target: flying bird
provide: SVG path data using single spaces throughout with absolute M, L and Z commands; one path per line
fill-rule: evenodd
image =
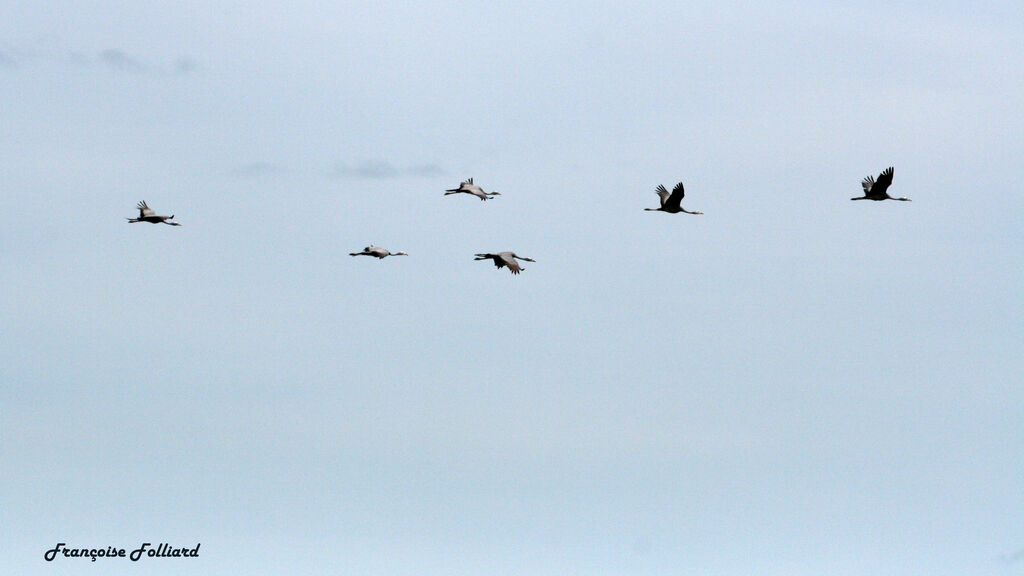
M 908 198 L 904 197 L 892 197 L 888 195 L 887 190 L 892 183 L 894 171 L 893 167 L 889 167 L 880 173 L 876 181 L 870 174 L 861 181 L 865 196 L 851 198 L 851 200 L 861 200 L 866 199 L 878 201 L 888 200 L 907 201 L 912 201 Z
M 388 256 L 407 256 L 407 252 L 399 252 L 393 253 L 386 249 L 378 246 L 371 245 L 364 248 L 362 252 L 352 253 L 348 254 L 351 256 L 358 256 L 362 255 L 369 256 L 373 256 L 379 259 L 382 259 Z
M 494 196 L 500 195 L 500 192 L 485 192 L 480 186 L 473 184 L 473 178 L 470 178 L 465 181 L 461 182 L 458 188 L 446 190 L 445 195 L 460 193 L 464 193 L 471 194 L 479 198 L 484 202 Z
M 531 262 L 536 262 L 533 259 L 519 256 L 512 252 L 501 252 L 496 254 L 487 253 L 477 254 L 475 260 L 485 260 L 489 259 L 493 261 L 495 266 L 500 269 L 503 266 L 508 268 L 512 274 L 518 274 L 526 268 L 521 268 L 516 259 Z
M 683 208 L 680 204 L 685 194 L 683 182 L 679 182 L 673 189 L 670 195 L 664 185 L 659 184 L 655 191 L 660 198 L 661 207 L 657 208 L 645 208 L 646 211 L 663 211 L 669 213 L 677 213 L 681 212 L 699 215 L 704 213 L 697 211 L 689 211 Z
M 171 216 L 157 215 L 153 210 L 148 207 L 147 203 L 143 200 L 136 205 L 140 212 L 140 213 L 138 218 L 129 218 L 127 219 L 129 223 L 141 222 L 158 223 L 162 223 L 174 226 L 181 226 L 181 224 L 176 222 L 170 222 L 174 217 L 173 213 Z

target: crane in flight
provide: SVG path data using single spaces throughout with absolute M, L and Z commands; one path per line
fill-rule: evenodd
M 476 254 L 474 260 L 492 260 L 496 268 L 507 267 L 512 274 L 518 274 L 525 269 L 520 266 L 516 259 L 531 262 L 536 262 L 533 259 L 525 257 L 518 257 L 515 253 L 506 251 L 494 254 L 488 253 Z
M 678 182 L 670 194 L 664 185 L 659 184 L 655 191 L 660 198 L 661 207 L 657 208 L 645 208 L 646 211 L 661 211 L 669 213 L 677 213 L 681 212 L 691 214 L 700 215 L 704 213 L 697 211 L 688 211 L 681 206 L 681 201 L 685 194 L 683 182 Z
M 485 201 L 495 196 L 500 195 L 500 192 L 486 192 L 479 186 L 474 184 L 473 178 L 469 178 L 465 181 L 461 182 L 458 188 L 446 190 L 445 195 L 464 193 L 471 194 Z
M 148 207 L 147 203 L 143 200 L 136 205 L 139 210 L 139 218 L 129 218 L 127 219 L 129 223 L 141 222 L 158 223 L 162 223 L 174 226 L 180 226 L 182 224 L 170 221 L 174 218 L 173 214 L 169 216 L 157 215 L 153 210 Z
M 407 256 L 407 252 L 399 252 L 393 253 L 386 249 L 378 246 L 371 245 L 364 248 L 362 252 L 349 253 L 350 256 L 372 256 L 381 259 L 390 256 Z
M 904 197 L 893 197 L 887 194 L 887 190 L 893 182 L 894 167 L 889 167 L 881 172 L 877 179 L 869 175 L 862 180 L 862 185 L 864 192 L 864 196 L 851 198 L 851 200 L 862 200 L 867 199 L 877 201 L 889 200 L 906 201 L 912 201 L 908 198 Z

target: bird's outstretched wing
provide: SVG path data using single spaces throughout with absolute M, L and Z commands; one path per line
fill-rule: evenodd
M 467 187 L 472 186 L 473 178 L 469 178 L 468 180 L 462 181 L 458 187 L 453 189 L 447 189 L 446 192 L 463 192 L 467 190 Z
M 872 187 L 872 192 L 879 195 L 884 194 L 892 183 L 893 180 L 894 168 L 890 167 L 880 173 L 876 181 Z
M 148 207 L 146 201 L 140 201 L 137 206 L 140 212 L 140 218 L 156 215 L 154 211 Z
M 507 266 L 512 274 L 519 274 L 522 269 L 516 259 L 510 255 L 502 254 L 501 253 L 500 257 L 505 266 Z
M 670 195 L 668 191 L 664 185 L 659 184 L 655 190 L 656 194 L 660 197 L 660 202 L 663 208 Z
M 869 175 L 862 180 L 862 187 L 866 195 L 870 193 L 875 183 L 874 177 Z
M 673 208 L 679 208 L 681 201 L 685 195 L 683 183 L 679 182 L 673 189 L 672 193 L 668 197 L 663 203 L 666 207 Z

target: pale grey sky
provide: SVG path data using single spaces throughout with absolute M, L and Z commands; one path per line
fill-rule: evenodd
M 0 572 L 23 574 L 541 574 L 1024 575 L 1024 330 L 1022 218 L 1024 131 L 1024 6 L 1018 2 L 650 3 L 514 3 L 156 2 L 14 2 L 0 3 L 0 329 L 0 525 L 6 526 Z M 135 548 L 144 541 L 203 547 L 195 560 L 42 559 L 53 545 Z M 894 165 L 893 194 L 914 202 L 853 202 L 862 178 Z M 694 216 L 652 213 L 655 186 L 683 180 Z M 537 259 L 516 277 L 472 256 L 504 249 Z M 143 198 L 182 227 L 125 223 Z M 468 177 L 502 195 L 488 202 L 442 192 Z M 410 253 L 409 258 L 349 258 L 369 242 Z

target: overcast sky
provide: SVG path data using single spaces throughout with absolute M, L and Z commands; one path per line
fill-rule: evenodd
M 985 2 L 595 2 L 557 6 L 539 2 L 177 2 L 7 0 L 0 4 L 0 521 L 0 572 L 14 574 L 693 575 L 1024 575 L 1024 168 L 1024 4 L 1016 0 Z M 202 548 L 198 559 L 42 559 L 57 542 L 83 548 L 137 548 L 143 541 Z M 913 202 L 853 202 L 863 177 L 896 167 L 891 193 Z M 683 206 L 704 216 L 657 213 L 656 185 L 687 184 Z M 517 277 L 472 255 L 503 250 L 536 259 Z M 127 223 L 140 199 L 183 226 Z M 502 195 L 488 201 L 442 193 L 467 178 Z M 408 258 L 348 257 L 371 243 L 409 252 Z

